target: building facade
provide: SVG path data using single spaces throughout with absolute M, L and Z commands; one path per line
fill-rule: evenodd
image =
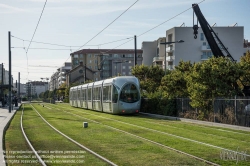
M 164 43 L 166 42 L 166 38 L 164 37 L 162 37 L 152 42 L 142 42 L 143 58 L 143 64 L 148 66 L 151 65 L 157 65 L 164 69 L 165 67 L 165 62 L 164 60 L 166 52 L 165 53 L 166 47 L 166 45 L 160 43 Z
M 27 82 L 25 85 L 24 89 L 27 97 L 29 98 L 34 97 L 38 97 L 40 93 L 47 91 L 45 90 L 48 89 L 48 84 L 47 82 L 37 81 L 30 81 L 32 82 Z
M 66 85 L 68 86 L 73 83 L 77 83 L 80 84 L 84 83 L 89 80 L 95 80 L 95 72 L 86 66 L 81 62 L 80 63 L 80 64 L 73 69 L 66 73 Z
M 64 83 L 66 83 L 66 73 L 70 71 L 72 69 L 72 65 L 71 62 L 66 62 L 63 64 L 65 65 L 57 69 L 55 73 L 51 76 L 49 84 L 49 90 L 52 91 L 56 89 L 60 89 L 58 88 Z
M 185 41 L 182 43 L 174 43 L 166 45 L 166 65 L 168 69 L 172 69 L 179 64 L 180 60 L 187 61 L 196 62 L 200 62 L 212 57 L 213 54 L 203 32 L 201 28 L 198 29 L 197 39 L 194 39 L 193 31 L 193 27 L 175 27 L 166 31 L 166 42 L 173 42 L 181 40 Z M 240 57 L 244 55 L 243 43 L 244 41 L 244 27 L 238 26 L 232 27 L 213 27 L 213 29 L 229 52 L 236 61 L 240 61 Z
M 135 61 L 134 59 L 135 55 L 135 51 L 132 49 L 112 49 L 114 50 L 106 49 L 85 49 L 69 54 L 71 55 L 72 69 L 76 68 L 76 67 L 81 63 L 89 69 L 93 71 L 94 77 L 93 75 L 94 81 L 95 81 L 104 79 L 119 75 L 132 75 L 131 72 L 132 67 L 134 67 Z M 137 53 L 137 64 L 140 65 L 142 64 L 142 50 L 138 48 Z

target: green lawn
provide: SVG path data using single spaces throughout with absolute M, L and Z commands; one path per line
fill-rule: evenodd
M 192 158 L 184 154 L 178 153 L 163 146 L 167 146 L 221 165 L 236 165 L 236 160 L 224 160 L 220 158 L 220 154 L 225 151 L 211 146 L 217 146 L 232 150 L 245 151 L 249 152 L 250 148 L 250 132 L 238 131 L 205 126 L 178 121 L 174 121 L 150 118 L 145 116 L 139 115 L 121 116 L 108 114 L 71 107 L 67 104 L 45 104 L 46 107 L 42 107 L 41 104 L 32 104 L 45 119 L 52 125 L 62 132 L 78 142 L 113 162 L 118 165 L 207 165 L 203 162 Z M 47 125 L 29 105 L 25 105 L 24 118 L 24 124 L 25 132 L 35 148 L 45 151 L 51 151 L 56 150 L 60 151 L 79 150 L 80 148 L 57 133 Z M 20 131 L 20 111 L 18 111 L 11 123 L 10 127 L 6 133 L 6 150 L 10 151 L 14 149 L 16 142 L 20 142 L 20 146 L 17 146 L 16 149 L 29 149 Z M 105 165 L 104 163 L 92 155 L 86 152 L 84 160 L 86 165 Z M 237 165 L 249 165 L 250 162 L 243 160 L 245 158 L 239 158 Z M 83 128 L 83 122 L 89 122 L 89 128 Z M 210 146 L 194 142 L 197 141 L 211 145 Z M 19 133 L 14 140 L 13 136 Z M 15 126 L 16 130 L 11 129 Z

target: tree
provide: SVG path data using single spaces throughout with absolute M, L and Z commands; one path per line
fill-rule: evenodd
M 160 88 L 163 92 L 164 97 L 170 98 L 183 97 L 188 97 L 187 85 L 186 80 L 187 75 L 189 74 L 193 66 L 190 61 L 186 62 L 182 61 L 180 61 L 178 65 L 178 66 L 175 67 L 175 70 L 173 70 L 163 77 L 161 81 L 161 88 Z
M 157 91 L 160 85 L 161 80 L 164 75 L 164 73 L 163 69 L 158 66 L 149 66 L 149 67 L 144 65 L 140 65 L 139 67 L 138 65 L 133 68 L 132 69 L 132 74 L 138 78 L 140 82 L 140 86 L 141 90 L 145 90 L 149 93 L 152 93 Z
M 65 97 L 66 83 L 63 83 L 59 88 L 57 92 L 57 95 L 64 98 Z
M 190 104 L 194 107 L 204 108 L 208 105 L 207 100 L 213 100 L 217 97 L 229 97 L 233 96 L 237 94 L 239 90 L 238 91 L 237 81 L 242 74 L 244 73 L 239 69 L 238 65 L 227 58 L 222 57 L 216 58 L 213 57 L 206 61 L 201 63 L 195 63 L 190 74 L 186 76 L 187 84 L 187 89 L 189 94 L 192 101 Z
M 243 85 L 241 83 L 245 84 L 246 85 L 250 85 L 250 53 L 249 49 L 246 53 L 246 55 L 241 57 L 239 64 L 239 68 L 244 72 L 241 78 L 240 77 L 241 82 L 240 83 L 242 88 Z

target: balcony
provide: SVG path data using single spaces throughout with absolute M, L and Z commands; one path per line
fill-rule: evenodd
M 210 46 L 206 45 L 205 46 L 201 46 L 201 51 L 210 51 L 211 50 Z
M 166 59 L 167 62 L 175 61 L 174 60 L 175 57 L 173 56 L 167 56 Z
M 201 60 L 209 60 L 207 59 L 212 58 L 212 54 L 211 56 L 207 55 L 201 55 Z
M 170 46 L 166 48 L 166 53 L 171 53 L 175 50 L 174 49 L 173 45 L 170 45 Z
M 164 57 L 154 57 L 153 60 L 153 62 L 159 62 L 160 60 L 160 62 L 164 61 Z
M 169 70 L 173 70 L 174 69 L 174 65 L 168 65 L 165 67 Z

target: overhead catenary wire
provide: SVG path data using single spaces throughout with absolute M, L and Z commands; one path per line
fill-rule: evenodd
M 71 46 L 59 44 L 44 42 L 38 41 L 34 41 L 22 39 L 18 37 L 12 35 L 11 37 L 24 41 L 29 42 L 41 44 L 50 45 L 58 46 L 65 47 L 81 47 L 79 46 Z M 88 46 L 99 46 L 97 45 L 85 45 Z
M 138 37 L 139 37 L 145 34 L 158 27 L 173 19 L 182 14 L 193 8 L 194 7 L 191 7 L 187 9 L 178 14 L 163 22 L 148 30 L 144 32 L 137 36 Z M 198 3 L 197 4 L 197 5 L 205 1 L 206 0 L 203 0 Z
M 47 1 L 48 0 L 46 0 L 44 5 L 39 19 L 34 32 L 28 47 L 26 52 L 28 53 L 29 48 L 31 44 L 35 34 L 39 24 L 42 16 L 43 14 L 43 12 L 45 8 Z
M 79 50 L 84 46 L 87 44 L 100 34 L 112 24 L 125 13 L 133 6 L 140 0 L 137 0 L 131 5 L 123 12 L 116 18 L 110 23 L 99 32 L 93 37 L 89 40 L 83 45 L 77 50 Z
M 162 25 L 166 23 L 180 15 L 186 12 L 191 9 L 193 8 L 191 7 L 187 9 L 178 14 L 163 22 L 144 32 L 136 36 L 139 37 L 140 37 Z M 128 38 L 126 38 L 114 41 L 106 43 L 94 45 L 92 46 L 98 46 L 106 44 L 115 43 L 117 41 L 117 42 L 120 41 L 130 39 L 132 40 L 130 40 L 123 43 L 105 52 L 106 53 L 111 51 L 129 42 L 133 40 L 133 39 L 130 38 L 134 38 L 132 37 Z M 55 45 L 68 47 L 72 48 L 70 47 L 77 47 L 75 46 L 70 46 L 55 44 L 50 43 L 46 43 L 46 44 Z M 205 1 L 206 0 L 203 0 L 198 3 L 196 4 L 199 4 Z M 24 40 L 19 38 L 18 38 L 14 36 L 11 36 L 21 40 Z M 69 60 L 68 59 L 71 57 L 69 56 L 65 62 Z M 44 42 L 40 42 L 38 43 L 45 44 Z M 86 44 L 83 46 L 87 46 Z M 51 50 L 55 50 L 57 49 L 53 49 Z M 68 50 L 70 49 L 66 49 L 64 50 Z M 101 30 L 100 34 L 102 32 Z M 71 50 L 70 50 L 71 52 L 73 51 Z M 33 48 L 36 49 L 38 48 Z
M 171 20 L 184 13 L 193 8 L 194 7 L 191 7 L 187 9 L 178 14 L 163 22 L 144 32 L 139 35 L 136 36 L 139 37 L 140 37 L 144 35 L 154 29 L 162 25 Z M 125 44 L 133 40 L 134 39 L 127 41 L 111 49 L 104 53 L 107 53 Z M 198 3 L 197 4 L 197 5 L 205 1 L 206 0 L 203 0 Z
M 57 44 L 49 43 L 34 41 L 31 42 L 36 43 L 48 45 L 51 45 L 63 47 L 69 47 L 69 49 L 65 49 L 51 48 L 28 48 L 31 49 L 44 49 L 59 50 L 70 50 L 72 53 L 73 48 L 72 50 L 71 47 L 80 47 L 78 46 L 72 46 Z M 84 45 L 87 46 L 100 46 L 113 43 L 122 41 L 127 40 L 132 38 L 134 37 L 129 37 L 121 39 L 108 42 L 104 43 L 102 43 L 94 45 Z M 30 42 L 29 40 L 25 40 L 14 36 L 11 37 L 24 41 Z M 23 43 L 23 47 L 10 47 L 13 48 L 21 48 L 25 50 L 26 48 Z
M 143 35 L 160 26 L 176 17 L 184 13 L 192 8 L 192 7 L 189 8 L 180 13 L 165 21 L 146 31 L 136 36 L 139 37 Z M 66 47 L 80 47 L 78 46 L 71 46 L 59 44 L 50 43 L 37 41 L 31 41 L 23 39 L 20 38 L 12 35 L 11 37 L 24 41 L 26 41 L 36 43 L 52 45 Z M 113 41 L 105 43 L 93 45 L 84 45 L 87 46 L 99 46 L 103 45 L 117 42 L 133 38 L 134 37 L 128 37 L 130 38 L 126 38 Z M 31 49 L 49 49 L 56 50 L 56 48 L 28 48 Z M 24 48 L 25 50 L 25 47 L 11 47 L 14 48 Z M 204 1 L 206 0 L 203 0 L 196 4 L 199 4 L 203 2 Z M 124 45 L 122 44 L 118 46 Z M 119 46 L 114 47 L 116 48 Z M 69 49 L 64 49 L 67 50 Z M 126 41 L 125 43 L 127 43 Z M 59 48 L 58 50 L 60 50 Z

